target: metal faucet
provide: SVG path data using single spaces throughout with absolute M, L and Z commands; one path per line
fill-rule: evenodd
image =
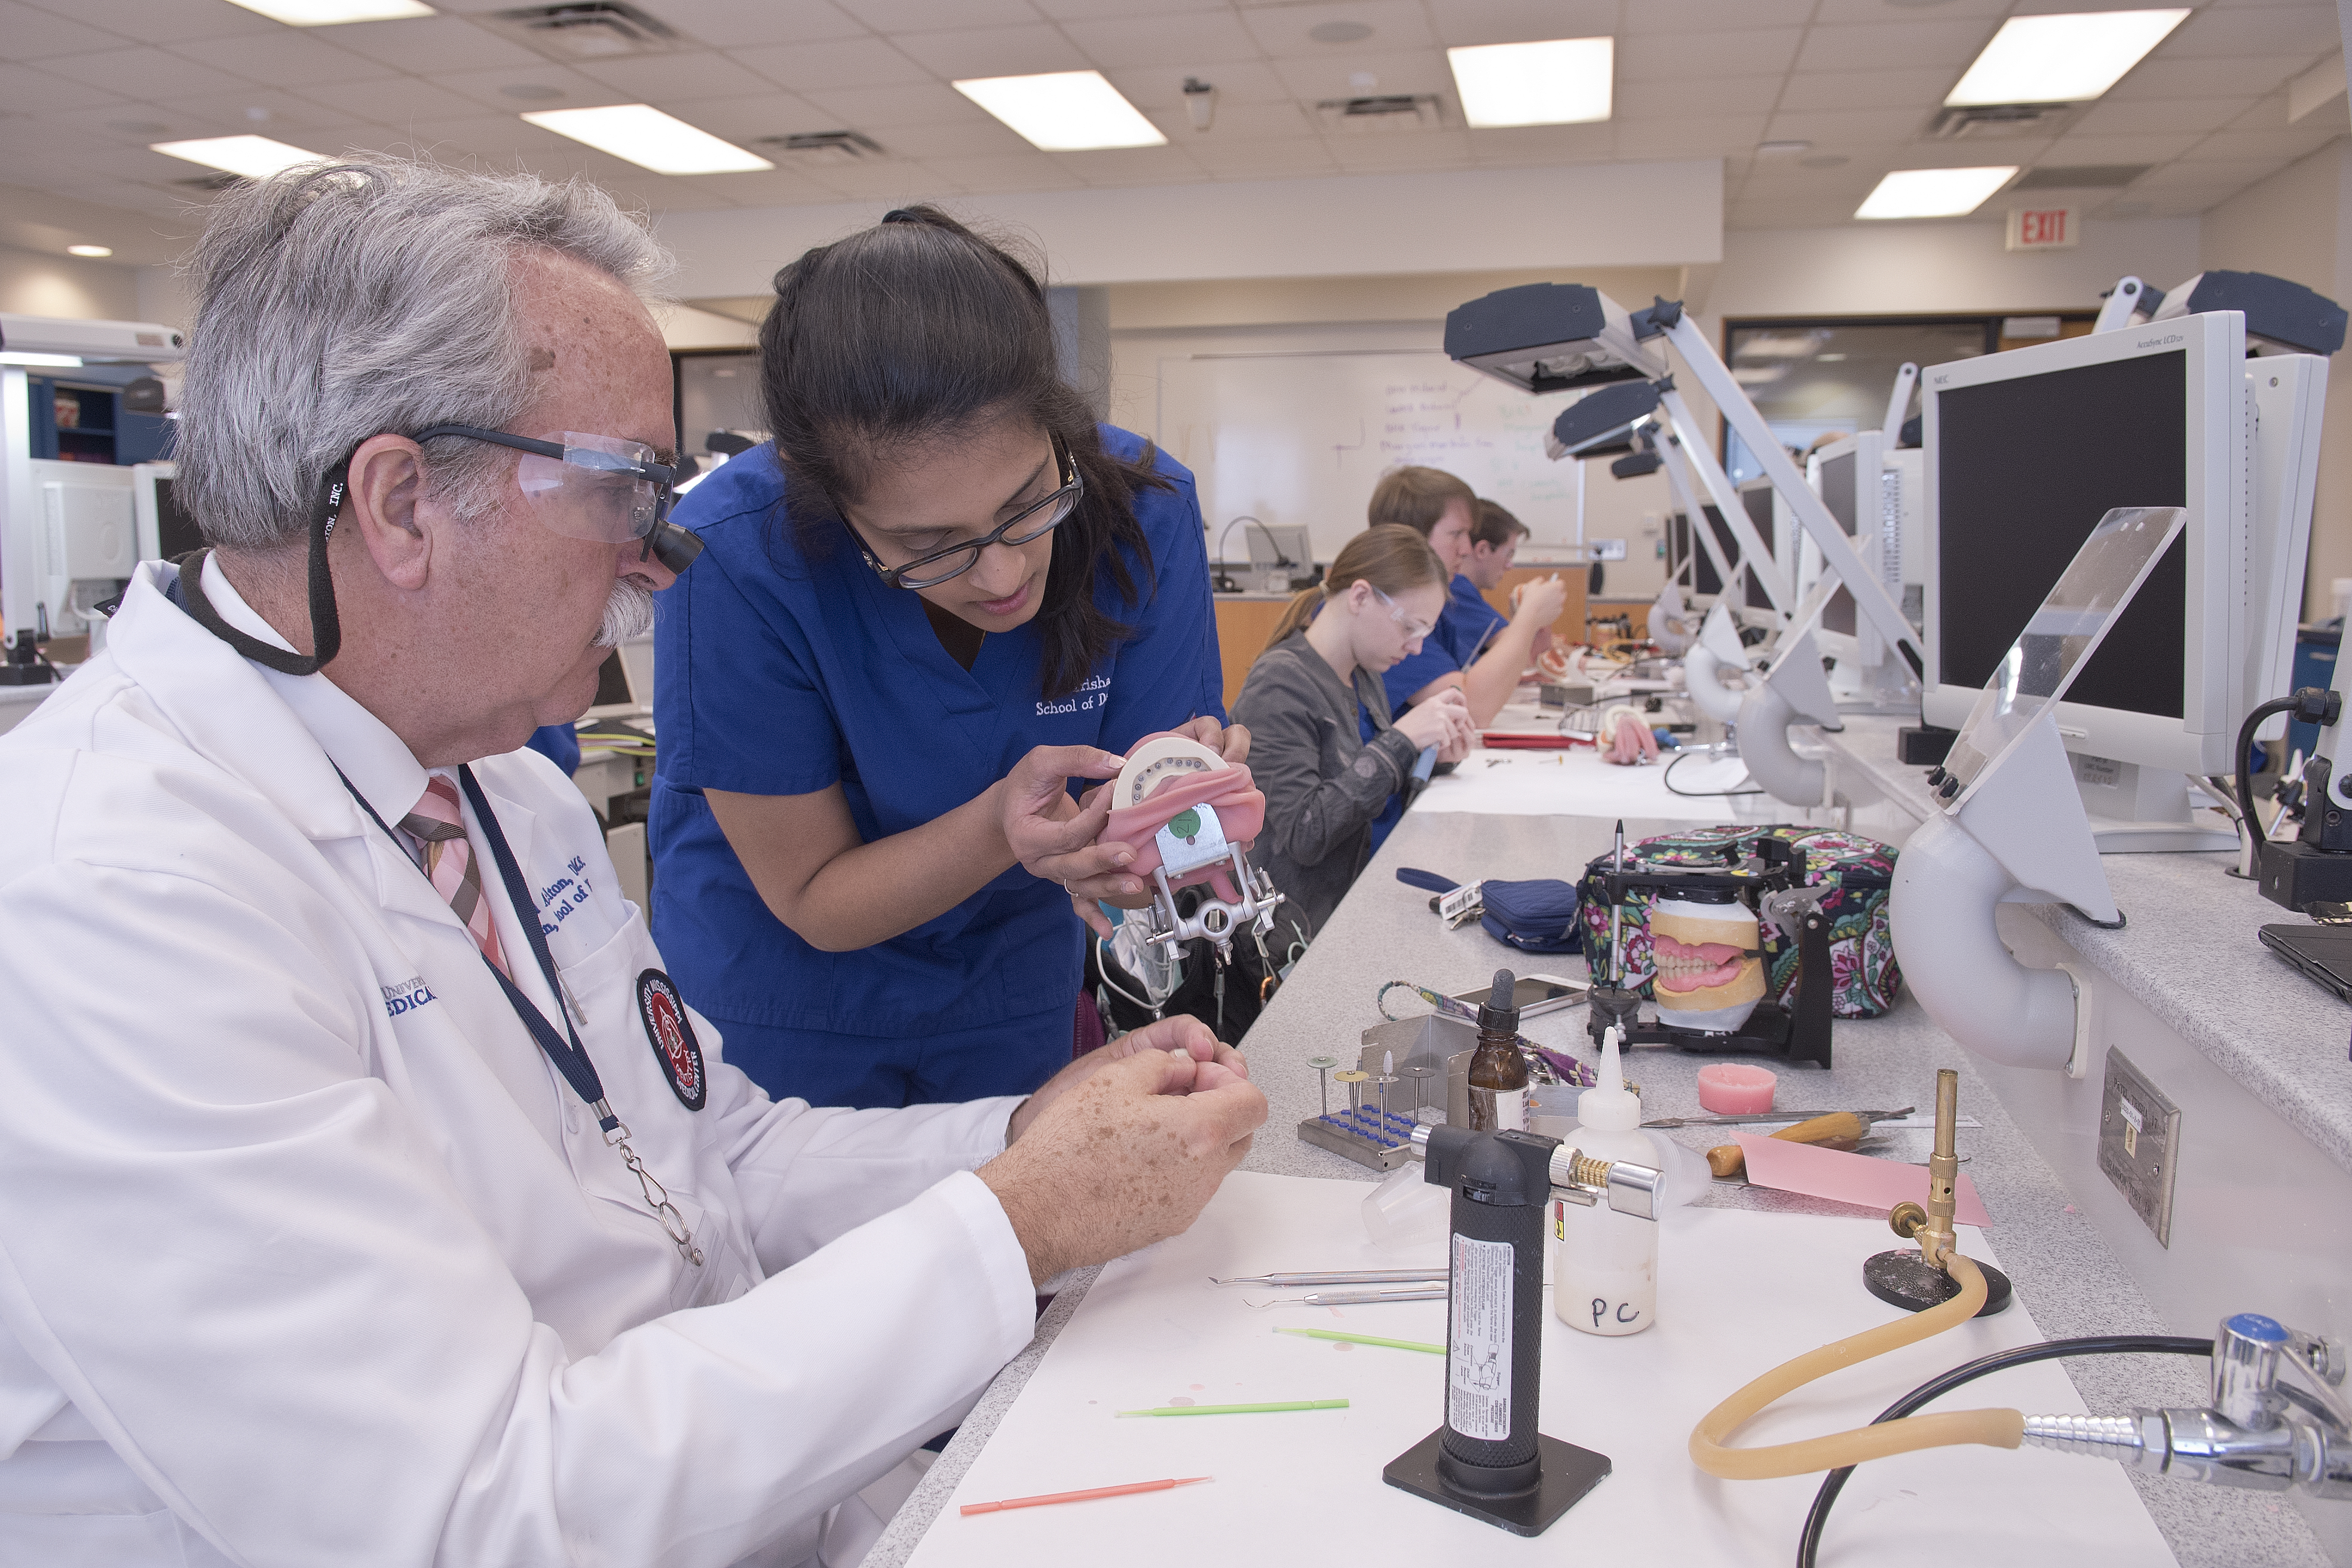
M 2299 1488 L 2315 1497 L 2352 1500 L 2352 1408 L 2340 1392 L 2348 1360 L 2343 1342 L 2291 1330 L 2259 1313 L 2240 1313 L 2222 1321 L 2215 1337 L 2211 1372 L 2211 1405 L 2204 1409 L 2137 1409 L 2128 1416 L 2048 1415 L 2026 1418 L 2024 1443 L 2078 1455 L 2113 1458 L 2137 1468 L 2238 1488 L 2278 1491 Z

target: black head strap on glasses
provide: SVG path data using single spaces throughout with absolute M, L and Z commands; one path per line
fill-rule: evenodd
M 340 652 L 341 630 L 329 563 L 328 545 L 347 492 L 349 457 L 329 468 L 312 513 L 308 556 L 308 593 L 313 654 L 305 656 L 266 643 L 227 625 L 203 592 L 200 576 L 210 550 L 195 551 L 178 558 L 184 604 L 194 619 L 243 657 L 284 674 L 296 677 L 310 676 L 334 659 Z

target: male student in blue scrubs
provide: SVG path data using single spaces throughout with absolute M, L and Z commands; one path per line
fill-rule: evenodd
M 657 600 L 655 706 L 660 746 L 651 813 L 655 931 L 684 994 L 725 1026 L 728 1058 L 773 1093 L 829 1104 L 887 1106 L 1029 1091 L 1070 1058 L 1086 922 L 1108 926 L 1094 900 L 1140 903 L 1145 887 L 1113 849 L 1094 846 L 1111 804 L 1103 789 L 1082 806 L 1072 789 L 1115 776 L 1124 752 L 1147 733 L 1181 729 L 1239 761 L 1247 733 L 1225 728 L 1201 517 L 1191 475 L 1136 436 L 1101 426 L 1059 377 L 1042 288 L 1011 254 L 921 206 L 804 257 L 782 271 L 761 335 L 763 397 L 772 441 L 721 467 L 680 501 L 676 517 L 705 542 L 697 570 Z
M 1368 524 L 1402 523 L 1423 533 L 1452 575 L 1451 595 L 1435 631 L 1425 639 L 1421 651 L 1391 667 L 1382 677 L 1392 712 L 1401 713 L 1448 686 L 1461 688 L 1474 723 L 1483 729 L 1508 700 L 1533 656 L 1536 638 L 1551 626 L 1564 607 L 1566 588 L 1555 575 L 1525 584 L 1509 617 L 1497 616 L 1464 574 L 1472 563 L 1480 528 L 1480 501 L 1466 483 L 1448 471 L 1412 465 L 1392 469 L 1379 479 L 1368 507 Z M 1378 848 L 1402 813 L 1402 794 L 1372 826 L 1373 846 Z M 1505 551 L 1516 553 L 1516 535 L 1506 531 Z M 1491 549 L 1479 569 L 1487 571 L 1496 554 Z M 1492 573 L 1498 585 L 1508 560 Z M 1526 532 L 1498 506 L 1494 510 Z

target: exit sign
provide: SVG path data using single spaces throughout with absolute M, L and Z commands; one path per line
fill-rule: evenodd
M 2012 250 L 2071 247 L 2078 244 L 2080 225 L 2079 207 L 2064 206 L 2014 208 L 2008 213 L 2007 248 Z

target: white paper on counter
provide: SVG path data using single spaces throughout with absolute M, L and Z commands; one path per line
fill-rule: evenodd
M 1542 1432 L 1611 1456 L 1615 1472 L 1540 1538 L 1524 1540 L 1386 1486 L 1381 1468 L 1441 1422 L 1443 1357 L 1273 1334 L 1276 1325 L 1330 1328 L 1434 1343 L 1444 1339 L 1444 1300 L 1324 1310 L 1246 1304 L 1296 1292 L 1209 1285 L 1210 1276 L 1441 1264 L 1444 1246 L 1385 1251 L 1366 1241 L 1359 1215 L 1367 1184 L 1234 1173 L 1190 1233 L 1106 1268 L 911 1558 L 916 1568 L 1100 1561 L 1197 1568 L 1211 1559 L 1307 1564 L 1349 1561 L 1672 1563 L 1676 1568 L 1787 1563 L 1820 1477 L 1725 1483 L 1698 1472 L 1685 1453 L 1692 1425 L 1739 1384 L 1802 1351 L 1887 1321 L 1892 1311 L 1862 1288 L 1861 1261 L 1895 1242 L 1882 1222 L 1711 1209 L 1675 1209 L 1662 1225 L 1660 1324 L 1628 1339 L 1595 1339 L 1545 1317 Z M 1896 1457 L 1861 1467 L 1830 1516 L 1822 1568 L 1988 1562 L 2009 1567 L 2169 1564 L 2175 1560 L 2117 1465 L 2038 1450 L 1963 1447 Z M 2043 1339 L 2021 1300 L 2008 1310 L 1799 1390 L 1737 1435 L 1746 1447 L 1861 1426 L 1905 1392 L 1964 1361 Z M 2036 1415 L 2084 1409 L 2059 1363 L 2043 1363 L 1986 1377 L 1931 1408 L 2015 1407 Z M 963 1518 L 960 1504 L 1196 1474 L 1215 1477 L 1207 1486 Z M 1350 1399 L 1349 1410 L 1175 1418 L 1114 1418 L 1117 1409 L 1336 1397 Z M 1994 1262 L 1982 1234 L 1962 1229 L 1962 1250 Z

